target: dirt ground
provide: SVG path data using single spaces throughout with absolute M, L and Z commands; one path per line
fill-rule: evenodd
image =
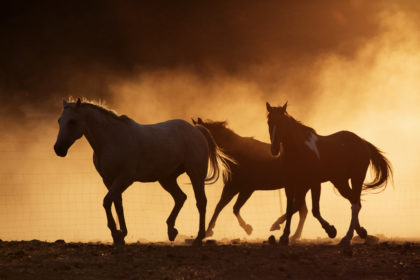
M 51 243 L 34 241 L 0 242 L 0 279 L 172 279 L 370 279 L 420 279 L 420 243 L 403 241 L 382 241 L 362 243 L 354 242 L 352 247 L 342 248 L 333 244 L 337 241 L 303 241 L 287 247 L 269 244 L 265 242 L 246 243 L 235 240 L 229 244 L 206 243 L 201 247 L 192 247 L 188 245 L 152 244 L 129 243 L 123 248 L 115 248 L 110 244 L 90 243 L 66 243 L 62 240 Z

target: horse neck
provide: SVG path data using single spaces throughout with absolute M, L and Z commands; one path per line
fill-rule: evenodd
M 294 123 L 289 126 L 291 127 L 290 132 L 287 133 L 285 138 L 283 141 L 283 145 L 284 151 L 287 155 L 298 152 L 301 150 L 301 146 L 304 145 L 307 138 L 308 131 L 304 131 L 307 129 L 304 127 Z
M 106 137 L 113 131 L 112 127 L 114 124 L 115 120 L 105 115 L 101 112 L 91 108 L 85 108 L 82 112 L 85 123 L 85 130 L 84 134 L 87 140 L 96 154 L 100 153 L 102 149 L 106 142 L 111 140 L 114 137 Z

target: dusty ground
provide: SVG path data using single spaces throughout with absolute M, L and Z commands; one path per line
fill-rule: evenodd
M 328 242 L 303 242 L 287 247 L 273 246 L 267 243 L 244 243 L 224 245 L 205 244 L 201 247 L 191 247 L 186 245 L 150 244 L 127 244 L 124 249 L 115 249 L 112 245 L 88 243 L 66 243 L 61 240 L 51 243 L 42 242 L 34 240 L 25 242 L 0 242 L 0 279 L 170 279 L 333 279 L 420 279 L 420 243 L 387 241 L 388 242 L 369 242 L 369 244 L 355 244 L 350 248 L 343 249 Z

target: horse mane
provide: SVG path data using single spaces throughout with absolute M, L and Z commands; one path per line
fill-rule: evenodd
M 216 128 L 220 128 L 224 130 L 225 133 L 231 136 L 239 137 L 243 139 L 250 139 L 254 140 L 254 137 L 243 137 L 239 135 L 231 129 L 228 126 L 228 122 L 226 121 L 214 121 L 207 119 L 204 123 L 212 126 Z
M 297 120 L 290 115 L 286 112 L 285 115 L 288 119 L 288 120 L 294 124 L 299 128 L 303 130 L 304 132 L 309 133 L 315 133 L 316 135 L 316 130 L 311 127 L 307 126 L 300 121 Z
M 108 108 L 102 101 L 90 100 L 86 98 L 83 97 L 80 106 L 92 108 L 98 110 L 106 115 L 112 118 L 120 121 L 127 122 L 131 121 L 133 120 L 125 115 L 118 115 L 116 111 Z M 77 102 L 77 98 L 76 101 L 74 98 L 70 97 L 68 101 L 71 102 Z

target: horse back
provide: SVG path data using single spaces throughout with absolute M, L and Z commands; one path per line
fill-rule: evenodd
M 363 168 L 368 166 L 370 161 L 370 153 L 365 141 L 365 140 L 354 133 L 349 131 L 339 131 L 339 132 L 326 136 L 320 136 L 317 145 L 320 152 L 320 160 L 324 174 L 338 174 L 341 176 L 350 177 L 355 167 L 362 166 Z

